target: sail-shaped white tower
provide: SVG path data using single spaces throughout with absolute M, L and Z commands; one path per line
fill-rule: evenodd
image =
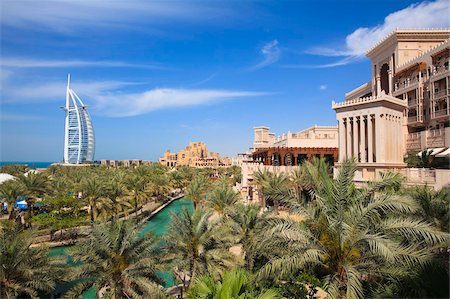
M 64 163 L 69 164 L 81 164 L 93 161 L 95 149 L 95 144 L 94 133 L 92 123 L 86 107 L 82 101 L 74 91 L 70 87 L 70 75 L 69 73 L 66 94 L 66 104 L 64 108 L 65 112 L 65 126 L 64 149 Z

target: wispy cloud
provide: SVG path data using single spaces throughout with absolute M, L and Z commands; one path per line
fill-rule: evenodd
M 206 89 L 183 89 L 161 88 L 156 88 L 141 93 L 127 94 L 112 94 L 97 96 L 93 97 L 96 102 L 96 109 L 103 114 L 115 117 L 123 117 L 143 114 L 157 110 L 169 108 L 192 106 L 212 104 L 225 100 L 247 97 L 265 96 L 270 93 L 249 91 L 222 90 Z
M 212 20 L 210 18 L 198 17 L 215 15 L 214 21 L 228 14 L 228 10 L 222 6 L 192 1 L 146 1 L 142 0 L 112 1 L 93 0 L 87 1 L 69 0 L 61 1 L 2 1 L 1 25 L 19 28 L 30 28 L 36 30 L 52 30 L 58 32 L 75 32 L 80 28 L 88 28 L 92 30 L 96 28 L 110 28 L 135 26 L 145 24 L 152 24 L 157 25 L 163 22 L 170 22 L 175 20 L 198 21 Z M 153 27 L 146 27 L 147 32 L 157 29 Z
M 327 85 L 321 85 L 320 84 L 319 89 L 323 91 L 327 89 Z
M 131 63 L 119 61 L 112 61 L 102 60 L 98 61 L 86 60 L 56 60 L 40 59 L 22 58 L 4 57 L 0 59 L 0 67 L 17 68 L 47 68 L 84 67 L 102 67 L 107 68 L 111 67 L 124 68 L 141 68 L 162 69 L 170 69 L 172 68 L 156 63 L 144 63 L 140 64 L 136 63 Z
M 263 60 L 248 70 L 252 70 L 250 71 L 258 70 L 265 67 L 270 65 L 276 62 L 280 59 L 281 51 L 279 47 L 278 46 L 279 42 L 276 40 L 272 40 L 264 45 L 260 50 L 261 53 L 263 57 Z
M 330 63 L 320 64 L 292 64 L 282 65 L 282 67 L 287 68 L 294 68 L 292 69 L 299 68 L 308 68 L 312 69 L 329 68 L 345 65 L 349 64 L 350 63 L 358 61 L 364 58 L 362 57 L 364 56 L 349 56 Z
M 62 81 L 56 82 L 46 82 L 26 83 L 20 84 L 16 82 L 11 82 L 11 80 L 4 80 L 2 83 L 2 93 L 1 91 L 2 103 L 6 104 L 13 103 L 30 103 L 56 101 L 60 101 L 65 96 L 66 82 Z M 96 96 L 103 95 L 109 92 L 121 92 L 122 88 L 132 85 L 143 84 L 134 82 L 116 81 L 110 81 L 77 82 L 71 82 L 72 88 L 76 89 L 80 95 Z
M 446 0 L 438 0 L 429 2 L 427 1 L 413 4 L 401 10 L 392 13 L 386 16 L 383 23 L 373 27 L 360 27 L 345 37 L 345 46 L 335 49 L 323 46 L 311 48 L 306 52 L 309 54 L 324 56 L 345 56 L 345 58 L 332 63 L 320 65 L 315 67 L 334 67 L 347 64 L 358 60 L 359 57 L 363 57 L 367 51 L 379 41 L 388 35 L 397 28 L 423 28 L 450 27 L 450 20 L 449 16 L 450 10 L 450 1 Z
M 134 85 L 143 85 L 143 83 L 136 82 L 114 81 L 104 81 L 82 82 L 73 81 L 70 86 L 83 98 L 85 103 L 92 107 L 92 111 L 98 114 L 114 117 L 122 117 L 139 115 L 162 109 L 215 104 L 222 101 L 241 98 L 271 95 L 267 92 L 223 89 L 168 88 L 158 88 L 148 89 L 141 92 L 130 92 L 129 86 Z M 2 104 L 35 103 L 54 101 L 62 101 L 65 95 L 66 83 L 62 81 L 58 82 L 39 82 L 22 84 L 11 80 L 3 80 L 1 97 L 2 99 Z

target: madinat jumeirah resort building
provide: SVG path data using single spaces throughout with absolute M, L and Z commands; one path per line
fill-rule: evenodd
M 66 104 L 63 108 L 65 111 L 65 125 L 64 148 L 64 164 L 84 164 L 92 162 L 94 158 L 95 146 L 94 132 L 91 120 L 86 106 L 76 93 L 70 88 L 70 76 L 69 74 L 66 95 Z
M 437 188 L 450 185 L 449 169 L 422 169 L 406 168 L 404 161 L 405 155 L 426 150 L 437 157 L 446 158 L 450 157 L 450 107 L 449 103 L 450 87 L 450 72 L 449 68 L 450 54 L 450 29 L 396 30 L 367 52 L 367 57 L 372 61 L 372 78 L 366 83 L 347 93 L 344 102 L 340 103 L 333 102 L 332 107 L 336 112 L 339 134 L 339 159 L 336 167 L 346 158 L 356 158 L 358 165 L 358 169 L 355 180 L 363 182 L 375 179 L 383 172 L 389 170 L 400 171 L 405 175 L 409 183 L 426 183 Z
M 319 126 L 315 125 L 300 131 L 284 133 L 278 136 L 271 132 L 269 127 L 261 126 L 254 128 L 254 135 L 253 146 L 248 153 L 241 154 L 242 160 L 240 164 L 242 173 L 242 178 L 241 182 L 237 187 L 244 198 L 249 201 L 258 200 L 262 203 L 262 194 L 254 183 L 254 173 L 258 171 L 269 171 L 275 173 L 290 173 L 305 161 L 313 159 L 313 157 L 322 158 L 331 166 L 338 160 L 338 128 L 335 126 Z

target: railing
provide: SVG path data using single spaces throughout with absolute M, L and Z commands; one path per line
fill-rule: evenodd
M 434 129 L 432 130 L 428 130 L 427 135 L 427 136 L 432 138 L 435 137 L 439 137 L 444 135 L 444 130 L 442 129 Z
M 436 172 L 433 170 L 417 168 L 408 168 L 406 169 L 402 169 L 398 171 L 407 178 L 407 183 L 435 183 L 436 181 Z
M 396 82 L 394 85 L 394 90 L 397 91 L 410 86 L 419 82 L 419 79 L 416 77 L 412 78 L 407 78 L 405 79 L 401 82 Z
M 449 70 L 449 67 L 444 65 L 440 65 L 438 66 L 433 68 L 432 75 L 437 75 L 445 72 Z
M 435 110 L 434 117 L 439 117 L 448 115 L 447 114 L 447 109 L 444 109 L 440 110 L 436 111 Z
M 408 123 L 410 123 L 418 121 L 418 116 L 412 116 L 408 117 Z
M 408 102 L 408 106 L 414 106 L 418 104 L 418 103 L 417 99 L 409 99 Z
M 417 133 L 409 133 L 407 136 L 407 141 L 411 141 L 420 140 L 421 136 L 420 132 L 415 132 Z
M 333 101 L 332 103 L 332 107 L 333 109 L 337 108 L 344 107 L 351 105 L 364 103 L 368 102 L 375 101 L 382 98 L 386 95 L 384 91 L 381 91 L 381 94 L 377 96 L 373 96 L 358 98 L 351 99 L 343 102 L 338 103 Z M 401 104 L 405 105 L 406 103 L 403 104 L 403 100 L 397 98 L 389 97 L 386 99 L 397 104 Z
M 447 91 L 444 89 L 442 90 L 441 90 L 437 92 L 434 93 L 434 99 L 436 99 L 444 96 L 447 95 Z

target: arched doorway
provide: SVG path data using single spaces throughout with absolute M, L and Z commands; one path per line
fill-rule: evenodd
M 388 64 L 383 64 L 380 71 L 381 90 L 384 91 L 385 91 L 386 94 L 389 94 L 389 73 L 388 75 L 389 68 Z
M 277 153 L 274 153 L 272 159 L 272 165 L 275 166 L 280 166 L 281 164 L 281 155 Z
M 292 154 L 291 153 L 287 153 L 284 158 L 284 165 L 286 166 L 290 166 L 294 165 L 294 158 Z

